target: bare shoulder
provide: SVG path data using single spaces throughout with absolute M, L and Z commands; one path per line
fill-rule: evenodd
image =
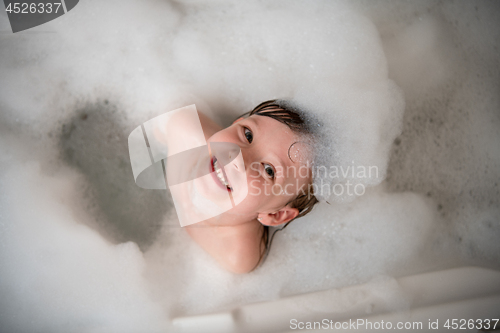
M 260 227 L 255 225 L 223 227 L 217 226 L 212 227 L 199 225 L 187 226 L 186 229 L 189 235 L 224 268 L 229 271 L 238 274 L 248 273 L 256 268 L 262 257 L 265 245 L 262 242 L 262 235 L 263 229 L 259 223 Z
M 263 256 L 265 248 L 265 244 L 262 243 L 262 232 L 253 232 L 251 233 L 243 234 L 238 237 L 235 237 L 233 247 L 234 251 L 233 255 L 229 259 L 229 267 L 228 269 L 234 273 L 241 274 L 250 272 L 257 268 L 260 261 Z

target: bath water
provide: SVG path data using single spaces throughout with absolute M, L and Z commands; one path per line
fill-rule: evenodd
M 5 13 L 0 15 L 0 250 L 0 322 L 4 331 L 170 331 L 169 318 L 216 311 L 251 302 L 270 300 L 302 293 L 398 277 L 409 274 L 466 265 L 500 268 L 499 223 L 500 147 L 498 29 L 500 6 L 494 2 L 423 1 L 415 2 L 369 1 L 191 1 L 85 0 L 63 17 L 24 32 L 12 34 Z M 189 238 L 176 219 L 169 192 L 141 190 L 133 181 L 127 146 L 127 135 L 138 125 L 162 113 L 191 103 L 224 126 L 261 102 L 273 98 L 289 98 L 322 120 L 318 164 L 374 168 L 378 173 L 363 177 L 326 177 L 321 180 L 330 185 L 358 184 L 364 188 L 363 195 L 325 195 L 310 215 L 295 221 L 276 235 L 266 263 L 246 276 L 227 273 Z M 409 301 L 395 292 L 394 308 L 404 308 Z

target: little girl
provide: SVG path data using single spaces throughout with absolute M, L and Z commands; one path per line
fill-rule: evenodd
M 262 103 L 251 111 L 243 115 L 227 128 L 221 128 L 201 113 L 192 105 L 161 115 L 136 128 L 129 136 L 129 148 L 134 178 L 140 187 L 152 189 L 170 189 L 180 223 L 194 240 L 226 269 L 235 273 L 252 272 L 263 260 L 272 240 L 269 236 L 269 227 L 285 226 L 291 221 L 308 213 L 318 201 L 311 192 L 312 174 L 309 162 L 313 152 L 314 140 L 310 117 L 291 103 L 283 100 L 270 100 Z
M 248 193 L 244 200 L 231 209 L 213 218 L 185 227 L 189 235 L 223 267 L 234 273 L 247 273 L 256 268 L 263 260 L 270 246 L 269 235 L 269 227 L 285 226 L 293 220 L 308 213 L 318 201 L 310 191 L 312 182 L 310 169 L 306 169 L 310 164 L 304 162 L 309 160 L 313 139 L 312 127 L 306 119 L 304 111 L 298 109 L 289 102 L 282 100 L 271 100 L 262 103 L 233 122 L 231 126 L 223 129 L 199 112 L 201 124 L 207 142 L 226 142 L 238 145 L 243 158 L 248 184 Z M 217 181 L 230 192 L 230 188 L 221 176 Z

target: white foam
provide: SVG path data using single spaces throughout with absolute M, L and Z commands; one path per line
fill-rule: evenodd
M 37 162 L 32 161 L 31 165 L 3 166 L 1 185 L 3 194 L 0 205 L 2 213 L 0 240 L 1 247 L 0 260 L 3 270 L 1 282 L 2 298 L 0 302 L 3 329 L 13 331 L 66 331 L 75 329 L 88 330 L 135 332 L 139 330 L 162 331 L 168 326 L 161 308 L 149 299 L 149 292 L 142 275 L 144 259 L 136 244 L 130 242 L 113 246 L 84 224 L 89 217 L 79 211 L 72 210 L 71 203 L 78 199 L 76 181 L 79 176 L 69 170 L 61 169 L 57 178 L 44 176 Z

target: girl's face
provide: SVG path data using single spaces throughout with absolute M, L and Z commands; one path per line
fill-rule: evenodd
M 288 203 L 297 197 L 299 193 L 307 193 L 307 187 L 310 181 L 310 173 L 308 167 L 299 159 L 290 159 L 289 148 L 301 138 L 284 124 L 269 117 L 255 115 L 247 118 L 241 118 L 230 126 L 216 133 L 208 139 L 208 142 L 227 142 L 235 144 L 240 148 L 244 163 L 248 192 L 243 201 L 221 216 L 225 221 L 236 223 L 240 221 L 244 222 L 256 218 L 258 214 L 272 214 L 281 209 Z M 215 184 L 220 187 L 221 183 Z

